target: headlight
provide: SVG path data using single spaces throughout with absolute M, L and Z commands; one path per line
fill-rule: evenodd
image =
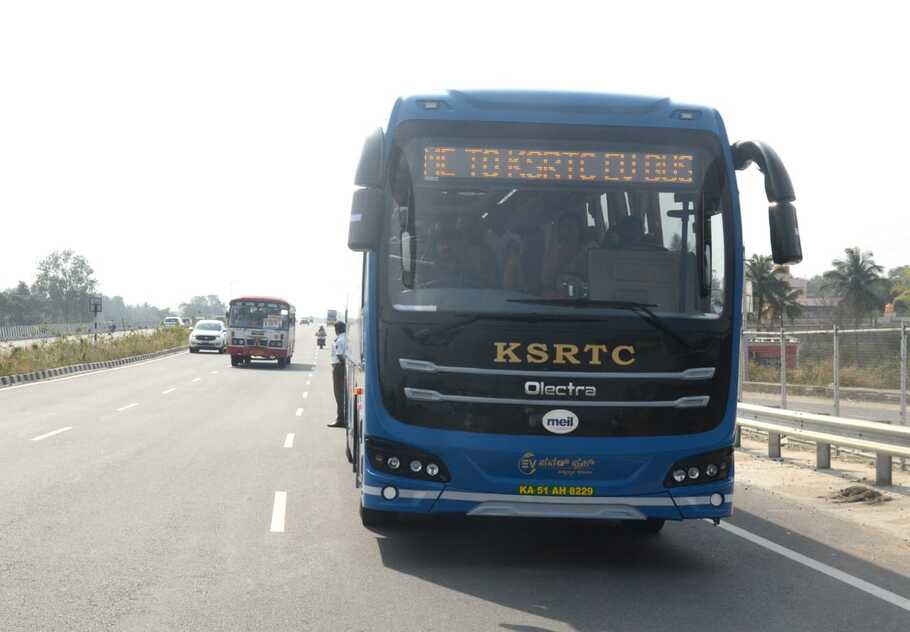
M 410 446 L 372 437 L 367 437 L 365 442 L 367 460 L 378 470 L 391 474 L 425 480 L 432 480 L 446 482 L 450 480 L 449 472 L 442 461 L 436 456 Z
M 671 488 L 685 485 L 702 484 L 725 480 L 731 475 L 734 461 L 733 448 L 725 448 L 707 453 L 695 455 L 678 460 L 669 470 L 664 481 L 665 486 Z

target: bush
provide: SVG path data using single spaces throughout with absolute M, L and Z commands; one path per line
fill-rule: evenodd
M 883 362 L 872 365 L 851 365 L 841 366 L 839 372 L 840 386 L 885 389 L 900 389 L 900 372 L 899 361 Z M 787 369 L 787 383 L 797 385 L 829 386 L 833 384 L 833 368 L 831 361 L 810 361 L 800 363 L 798 369 Z M 779 367 L 749 363 L 749 381 L 779 383 L 780 379 Z
M 100 335 L 96 344 L 91 337 L 61 338 L 50 341 L 37 342 L 27 347 L 13 347 L 6 351 L 0 351 L 0 375 L 10 375 L 91 362 L 101 362 L 145 354 L 186 345 L 187 343 L 189 330 L 181 327 L 161 328 L 152 333 L 131 333 L 122 336 Z

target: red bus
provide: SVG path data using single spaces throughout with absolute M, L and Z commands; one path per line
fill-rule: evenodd
M 272 297 L 254 296 L 237 297 L 231 300 L 228 315 L 228 352 L 231 357 L 231 366 L 248 365 L 254 359 L 277 360 L 279 367 L 283 368 L 290 364 L 294 351 L 296 318 L 294 306 L 284 299 Z

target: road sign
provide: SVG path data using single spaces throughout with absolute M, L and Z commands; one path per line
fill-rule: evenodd
M 89 296 L 90 311 L 95 314 L 102 313 L 102 298 L 99 294 L 99 296 Z

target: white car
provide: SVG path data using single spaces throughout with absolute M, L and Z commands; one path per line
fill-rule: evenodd
M 189 349 L 190 353 L 195 353 L 202 349 L 207 349 L 216 350 L 220 353 L 224 353 L 227 345 L 227 331 L 223 323 L 218 320 L 202 320 L 197 322 L 190 334 L 189 339 Z
M 173 327 L 182 325 L 181 319 L 179 317 L 175 317 L 171 316 L 172 317 L 166 317 L 161 324 L 165 327 Z

